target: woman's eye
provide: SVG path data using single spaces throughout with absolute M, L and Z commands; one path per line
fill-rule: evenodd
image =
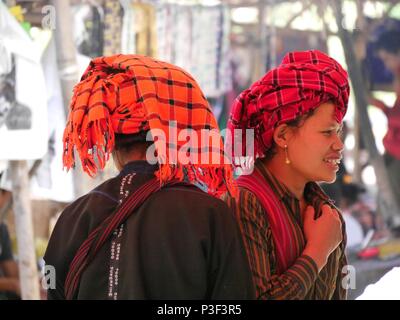
M 343 135 L 342 134 L 342 130 L 337 130 L 331 129 L 333 130 L 327 130 L 322 132 L 324 135 L 329 136 L 333 135 L 334 133 L 339 136 Z

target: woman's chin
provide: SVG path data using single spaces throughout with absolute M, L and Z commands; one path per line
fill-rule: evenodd
M 319 180 L 319 181 L 329 184 L 331 184 L 335 182 L 337 177 L 336 178 L 336 174 L 334 175 L 329 175 L 322 178 L 324 179 Z
M 330 174 L 327 173 L 323 174 L 316 176 L 312 179 L 310 179 L 311 181 L 327 183 L 328 184 L 334 183 L 335 182 L 337 177 L 336 174 L 328 173 Z

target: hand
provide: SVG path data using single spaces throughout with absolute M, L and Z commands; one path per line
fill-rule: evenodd
M 338 247 L 342 240 L 342 234 L 341 221 L 337 210 L 333 209 L 328 205 L 323 205 L 321 215 L 318 219 L 314 220 L 314 209 L 312 206 L 308 206 L 304 217 L 304 232 L 307 242 L 306 247 L 303 253 L 311 257 L 317 264 L 319 271 L 324 267 L 330 254 Z

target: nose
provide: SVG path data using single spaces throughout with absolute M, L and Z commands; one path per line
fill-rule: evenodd
M 332 145 L 332 149 L 336 151 L 341 152 L 344 150 L 344 144 L 340 136 L 341 135 L 335 135 L 335 140 Z

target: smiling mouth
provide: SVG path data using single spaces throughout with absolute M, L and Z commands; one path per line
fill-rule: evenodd
M 341 161 L 341 159 L 324 159 L 323 161 L 330 164 L 335 165 L 339 165 Z

